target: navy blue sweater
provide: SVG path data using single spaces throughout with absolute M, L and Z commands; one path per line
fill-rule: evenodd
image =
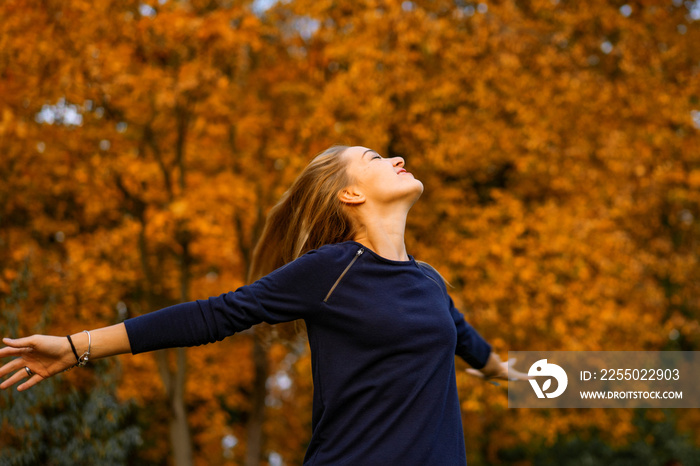
M 304 465 L 421 465 L 465 465 L 466 459 L 459 403 L 456 388 L 454 354 L 459 355 L 475 368 L 483 368 L 491 350 L 489 344 L 469 325 L 455 308 L 439 275 L 431 268 L 414 261 L 390 261 L 358 243 L 352 241 L 322 247 L 308 253 L 250 285 L 216 297 L 178 305 L 125 321 L 133 354 L 169 347 L 198 345 L 217 341 L 260 322 L 275 323 L 305 319 L 311 349 L 314 390 L 311 438 Z

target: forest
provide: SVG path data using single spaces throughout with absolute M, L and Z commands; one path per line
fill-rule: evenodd
M 700 2 L 673 0 L 483 0 L 267 0 L 5 0 L 0 3 L 0 335 L 14 337 L 42 333 L 61 335 L 112 324 L 177 303 L 215 296 L 245 284 L 253 250 L 268 212 L 312 156 L 334 144 L 363 145 L 389 157 L 401 156 L 426 189 L 407 220 L 408 253 L 434 266 L 451 285 L 450 294 L 469 322 L 507 359 L 507 351 L 700 351 Z M 0 464 L 300 465 L 311 434 L 311 363 L 303 325 L 259 326 L 215 344 L 100 360 L 48 380 L 26 392 L 0 391 Z M 679 409 L 508 409 L 507 383 L 496 387 L 466 373 L 467 364 L 455 361 L 469 465 L 700 464 L 700 411 Z

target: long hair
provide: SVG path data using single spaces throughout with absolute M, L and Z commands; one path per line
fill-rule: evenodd
M 338 195 L 341 190 L 350 184 L 350 179 L 346 169 L 348 161 L 341 155 L 349 147 L 337 145 L 321 152 L 306 167 L 269 213 L 261 235 L 254 250 L 248 277 L 248 283 L 256 280 L 309 251 L 325 245 L 351 240 L 355 233 L 354 223 L 340 200 Z

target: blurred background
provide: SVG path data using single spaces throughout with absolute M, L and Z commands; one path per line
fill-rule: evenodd
M 0 5 L 0 334 L 14 337 L 40 332 L 60 335 L 111 324 L 182 301 L 217 295 L 244 284 L 251 253 L 267 212 L 313 155 L 335 143 L 369 146 L 385 156 L 401 156 L 427 189 L 409 216 L 408 253 L 435 266 L 453 286 L 451 294 L 468 319 L 504 358 L 508 351 L 700 350 L 700 2 L 669 0 L 532 0 L 528 2 L 447 0 L 100 0 L 4 0 Z M 0 393 L 0 464 L 300 465 L 310 434 L 312 392 L 309 355 L 303 333 L 281 326 L 256 328 L 214 345 L 115 358 L 65 373 L 21 394 L 13 390 Z M 458 379 L 469 465 L 700 465 L 700 414 L 698 410 L 508 409 L 506 386 L 487 385 L 459 370 Z

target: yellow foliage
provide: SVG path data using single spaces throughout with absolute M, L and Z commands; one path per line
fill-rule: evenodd
M 501 353 L 516 350 L 695 350 L 700 344 L 700 278 L 697 240 L 700 228 L 700 134 L 691 112 L 698 112 L 700 26 L 686 22 L 684 8 L 657 1 L 636 6 L 630 19 L 608 2 L 508 2 L 461 6 L 449 1 L 282 1 L 258 16 L 243 1 L 212 9 L 197 2 L 151 2 L 156 15 L 143 15 L 135 2 L 68 0 L 43 4 L 10 0 L 0 4 L 0 180 L 0 298 L 8 297 L 17 283 L 28 279 L 19 330 L 25 334 L 37 330 L 63 334 L 234 289 L 244 283 L 250 254 L 267 211 L 313 154 L 334 143 L 363 144 L 389 156 L 400 155 L 427 188 L 408 220 L 408 252 L 434 265 L 454 286 L 451 293 L 469 320 Z M 558 436 L 595 427 L 608 442 L 621 445 L 632 435 L 630 411 L 506 410 L 504 391 L 459 374 L 458 378 L 470 464 L 499 464 L 499 449 L 553 443 Z M 240 441 L 233 454 L 240 459 L 246 447 L 244 425 L 226 412 L 248 413 L 255 370 L 248 337 L 240 334 L 224 342 L 187 351 L 186 401 L 199 465 L 224 463 L 221 437 L 233 433 Z M 311 388 L 309 355 L 294 345 L 279 345 L 270 333 L 268 374 L 288 374 L 292 388 L 273 392 L 278 404 L 267 409 L 265 450 L 281 453 L 288 464 L 300 463 L 310 431 Z M 121 357 L 120 397 L 137 399 L 145 410 L 167 419 L 162 380 L 153 356 Z M 164 425 L 148 437 L 154 446 L 141 459 L 159 461 L 169 453 Z M 682 412 L 680 425 L 697 434 L 698 415 Z

